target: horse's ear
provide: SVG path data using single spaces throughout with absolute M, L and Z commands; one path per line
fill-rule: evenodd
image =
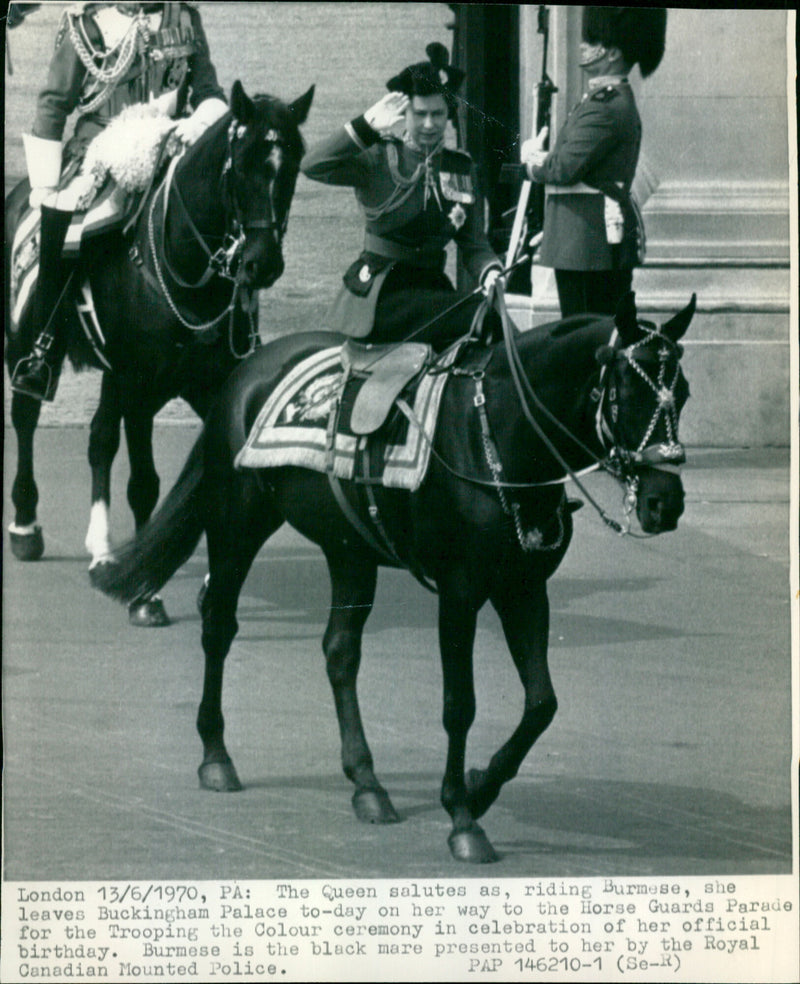
M 677 314 L 665 324 L 661 328 L 661 333 L 675 342 L 682 337 L 689 325 L 692 319 L 696 309 L 696 294 L 693 294 L 691 299 L 687 307 Z
M 306 93 L 289 105 L 289 110 L 297 125 L 300 126 L 306 121 L 315 92 L 315 87 L 313 84 Z
M 243 125 L 248 125 L 255 118 L 255 108 L 253 102 L 246 94 L 240 81 L 236 80 L 233 84 L 230 102 L 231 111 L 235 119 Z
M 635 295 L 633 291 L 628 291 L 618 302 L 615 318 L 615 322 L 622 344 L 626 347 L 631 345 L 638 339 L 640 332 L 638 324 L 635 302 Z

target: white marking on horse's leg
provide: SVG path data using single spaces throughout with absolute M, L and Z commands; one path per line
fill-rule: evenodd
M 92 559 L 90 565 L 90 570 L 97 564 L 110 559 L 113 552 L 110 540 L 109 519 L 109 511 L 106 503 L 99 501 L 92 505 L 90 515 L 90 521 L 85 540 L 85 546 Z
M 36 522 L 23 526 L 18 525 L 13 522 L 8 525 L 8 532 L 16 535 L 25 536 L 34 535 L 39 525 Z

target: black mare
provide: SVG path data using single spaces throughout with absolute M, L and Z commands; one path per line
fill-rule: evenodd
M 555 715 L 557 705 L 547 663 L 549 614 L 546 584 L 565 554 L 573 532 L 562 483 L 545 484 L 598 461 L 620 480 L 646 534 L 675 530 L 685 502 L 679 467 L 685 457 L 677 435 L 679 413 L 688 395 L 678 342 L 694 314 L 694 301 L 660 328 L 639 320 L 630 294 L 614 319 L 582 315 L 519 334 L 507 330 L 505 343 L 473 347 L 455 364 L 444 391 L 429 470 L 418 492 L 374 488 L 381 524 L 398 551 L 435 584 L 438 594 L 440 647 L 444 685 L 443 721 L 449 743 L 440 800 L 452 819 L 449 847 L 456 860 L 490 862 L 497 856 L 478 822 Z M 199 774 L 203 788 L 230 791 L 242 788 L 223 740 L 221 697 L 224 660 L 237 631 L 236 611 L 240 589 L 261 545 L 286 521 L 323 549 L 330 573 L 333 599 L 322 645 L 340 727 L 343 770 L 356 787 L 352 802 L 359 819 L 383 824 L 399 819 L 374 772 L 356 697 L 362 631 L 373 603 L 380 556 L 354 529 L 339 507 L 326 475 L 296 467 L 238 471 L 232 465 L 266 396 L 301 357 L 336 343 L 337 336 L 309 332 L 269 343 L 230 377 L 175 485 L 147 525 L 99 573 L 100 588 L 123 602 L 160 588 L 190 556 L 205 531 L 211 578 L 201 604 L 205 676 L 197 723 L 205 751 Z M 465 746 L 476 708 L 472 664 L 477 615 L 487 600 L 496 608 L 524 691 L 524 711 L 517 727 L 484 769 L 465 772 Z M 371 526 L 362 485 L 342 483 L 363 524 Z M 600 510 L 609 526 L 620 525 Z
M 118 231 L 85 242 L 71 285 L 74 293 L 87 276 L 105 344 L 93 346 L 82 329 L 73 303 L 68 305 L 70 316 L 68 355 L 75 367 L 103 369 L 100 400 L 91 424 L 88 453 L 92 474 L 92 510 L 85 544 L 94 564 L 112 553 L 109 536 L 110 474 L 120 440 L 120 423 L 124 422 L 130 465 L 127 495 L 137 529 L 148 519 L 160 495 L 152 448 L 153 418 L 169 400 L 181 396 L 202 419 L 226 377 L 257 341 L 257 290 L 271 286 L 284 271 L 282 243 L 304 146 L 298 127 L 307 119 L 314 87 L 290 105 L 263 94 L 249 99 L 238 80 L 231 90 L 230 111 L 180 157 L 171 180 L 154 188 L 144 202 L 134 229 L 125 239 Z M 45 547 L 37 517 L 38 491 L 34 476 L 33 443 L 41 406 L 36 400 L 14 392 L 10 411 L 18 442 L 17 470 L 11 494 L 15 512 L 10 531 L 12 551 L 21 560 L 39 560 Z M 18 360 L 29 353 L 39 326 L 31 323 L 29 304 L 18 326 L 10 318 L 10 244 L 30 191 L 26 180 L 12 191 L 6 203 L 6 361 L 11 374 Z M 157 601 L 135 606 L 130 617 L 139 624 L 166 624 L 166 617 Z

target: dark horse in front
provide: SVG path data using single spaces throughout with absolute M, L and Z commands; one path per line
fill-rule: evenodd
M 94 564 L 111 554 L 108 517 L 111 466 L 120 444 L 120 422 L 124 422 L 131 471 L 127 492 L 137 529 L 148 519 L 159 497 L 159 484 L 152 453 L 152 419 L 171 398 L 182 397 L 202 419 L 225 378 L 258 341 L 257 290 L 271 286 L 284 271 L 282 244 L 304 147 L 299 128 L 308 116 L 314 87 L 290 105 L 270 96 L 248 97 L 240 83 L 234 83 L 228 112 L 176 160 L 176 165 L 145 195 L 124 236 L 116 230 L 86 240 L 63 302 L 69 316 L 68 355 L 76 368 L 93 367 L 103 371 L 100 401 L 91 424 L 88 453 L 92 474 L 92 511 L 85 543 Z M 38 491 L 34 475 L 33 439 L 42 406 L 38 401 L 15 391 L 10 409 L 18 445 L 17 470 L 11 493 L 15 512 L 10 531 L 11 549 L 20 560 L 37 560 L 44 551 L 44 538 L 37 520 Z M 10 374 L 28 353 L 41 326 L 32 324 L 30 303 L 12 318 L 18 272 L 12 268 L 11 243 L 29 196 L 27 179 L 12 191 L 6 203 L 6 359 Z M 150 607 L 135 609 L 142 625 L 148 622 Z M 92 297 L 96 320 L 86 314 L 88 296 Z M 164 622 L 157 607 L 153 615 L 156 624 Z
M 685 503 L 679 468 L 685 457 L 677 433 L 679 413 L 688 396 L 679 342 L 694 314 L 694 302 L 661 327 L 639 320 L 630 294 L 614 319 L 583 315 L 518 334 L 506 324 L 505 343 L 466 345 L 448 372 L 428 471 L 417 492 L 373 487 L 371 508 L 358 481 L 341 481 L 346 497 L 361 524 L 376 531 L 375 516 L 403 562 L 438 592 L 439 638 L 444 684 L 443 722 L 449 744 L 440 798 L 453 823 L 448 845 L 455 859 L 472 862 L 495 861 L 495 851 L 478 823 L 552 719 L 558 707 L 548 668 L 549 611 L 546 584 L 563 559 L 572 535 L 571 515 L 560 479 L 596 463 L 620 480 L 646 534 L 675 530 Z M 343 769 L 356 788 L 352 801 L 358 818 L 384 824 L 399 819 L 377 776 L 362 725 L 356 692 L 363 627 L 373 605 L 378 567 L 387 561 L 381 551 L 354 531 L 325 474 L 303 468 L 237 469 L 233 463 L 268 395 L 305 356 L 337 343 L 336 336 L 309 332 L 270 343 L 231 376 L 174 488 L 147 525 L 97 576 L 101 589 L 125 602 L 162 586 L 191 555 L 203 532 L 207 534 L 210 580 L 201 603 L 205 677 L 197 724 L 205 750 L 199 773 L 203 788 L 230 792 L 242 788 L 224 743 L 221 698 L 224 661 L 237 631 L 237 602 L 242 584 L 261 545 L 286 521 L 322 548 L 329 568 L 333 595 L 323 648 L 340 728 Z M 497 611 L 524 690 L 524 712 L 514 731 L 484 769 L 465 771 L 465 742 L 476 711 L 472 658 L 478 612 L 488 599 Z M 609 526 L 622 528 L 602 512 Z

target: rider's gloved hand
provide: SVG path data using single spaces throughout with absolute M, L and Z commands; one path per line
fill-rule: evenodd
M 503 288 L 505 283 L 502 270 L 498 268 L 493 267 L 488 270 L 484 276 L 481 284 L 481 288 L 485 296 L 489 297 L 498 287 Z
M 521 161 L 527 168 L 529 175 L 531 167 L 538 167 L 543 164 L 548 152 L 545 147 L 549 130 L 545 125 L 535 137 L 524 141 L 521 147 Z
M 179 120 L 175 127 L 174 133 L 185 144 L 192 145 L 205 131 L 209 127 L 226 113 L 228 108 L 227 104 L 219 98 L 211 97 L 200 103 L 191 116 Z
M 60 178 L 62 154 L 61 144 L 59 140 L 47 139 L 28 134 L 23 134 L 23 141 L 29 180 L 31 188 L 29 199 L 31 207 L 38 208 L 54 196 Z
M 389 92 L 364 113 L 365 120 L 371 127 L 382 135 L 390 133 L 405 117 L 405 112 L 410 102 L 409 97 L 403 93 L 395 92 Z

